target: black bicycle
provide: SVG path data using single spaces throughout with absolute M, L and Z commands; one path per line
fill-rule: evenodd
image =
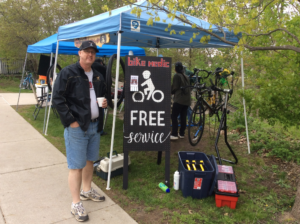
M 223 91 L 218 91 L 222 89 L 217 86 L 218 83 L 219 85 L 220 77 L 225 78 L 219 74 L 224 70 L 223 69 L 217 68 L 215 72 L 210 72 L 205 70 L 197 69 L 193 69 L 196 76 L 196 85 L 192 86 L 181 87 L 184 88 L 192 88 L 196 90 L 196 96 L 197 102 L 193 108 L 192 113 L 189 119 L 188 124 L 188 135 L 189 141 L 192 146 L 196 146 L 199 142 L 203 134 L 205 122 L 205 114 L 207 110 L 210 116 L 216 115 L 219 122 L 220 120 L 219 112 L 222 112 L 223 107 L 225 102 L 224 103 Z M 207 88 L 205 84 L 199 84 L 200 80 L 204 81 L 202 77 L 198 77 L 198 72 L 203 71 L 207 73 L 206 79 L 211 75 L 216 75 L 215 85 L 210 78 L 211 86 Z M 233 71 L 230 75 L 234 75 Z M 227 79 L 228 76 L 225 77 Z

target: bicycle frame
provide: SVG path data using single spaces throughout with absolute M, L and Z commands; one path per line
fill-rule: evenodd
M 207 90 L 203 91 L 198 91 L 199 97 L 197 99 L 196 105 L 199 101 L 200 102 L 204 105 L 209 109 L 211 115 L 216 114 L 216 115 L 218 119 L 219 122 L 220 120 L 220 118 L 218 112 L 224 105 L 224 103 L 223 103 L 219 105 L 214 104 L 216 103 L 210 104 L 210 102 L 207 102 L 203 96 L 203 95 Z M 212 97 L 209 97 L 210 101 Z

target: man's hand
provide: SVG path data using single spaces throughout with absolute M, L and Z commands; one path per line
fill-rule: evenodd
M 105 97 L 102 103 L 102 108 L 106 108 L 107 106 L 107 99 Z
M 71 129 L 72 128 L 76 128 L 80 126 L 79 125 L 77 121 L 76 121 L 70 124 Z

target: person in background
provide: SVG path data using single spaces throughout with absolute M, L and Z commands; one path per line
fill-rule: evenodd
M 107 69 L 102 59 L 99 58 L 98 57 L 92 65 L 92 68 L 99 72 L 100 73 L 101 73 L 106 83 L 106 71 Z M 107 135 L 107 132 L 104 131 L 104 128 L 100 133 L 101 136 L 106 135 Z M 104 108 L 103 110 L 103 114 L 105 113 Z M 104 116 L 103 115 L 103 120 L 104 120 Z
M 106 79 L 106 69 L 107 69 L 105 64 L 104 63 L 102 59 L 98 58 L 94 60 L 96 61 L 92 64 L 92 68 L 96 70 L 100 73 L 101 73 L 105 81 Z
M 180 88 L 189 85 L 189 79 L 184 73 L 184 68 L 181 62 L 176 62 L 175 65 L 175 71 L 176 73 L 173 78 L 173 81 L 171 89 L 171 94 L 174 94 L 173 103 L 172 113 L 171 117 L 172 121 L 172 132 L 170 138 L 172 140 L 176 140 L 179 138 L 184 138 L 185 131 L 186 127 L 186 122 L 187 110 L 191 103 L 191 93 L 190 88 L 186 88 L 182 89 Z M 181 118 L 186 118 L 180 120 L 181 125 L 180 127 L 179 136 L 178 133 L 178 122 L 177 118 L 179 114 Z
M 67 160 L 69 172 L 68 182 L 72 197 L 71 212 L 75 217 L 77 221 L 85 221 L 89 219 L 88 215 L 83 206 L 81 200 L 90 200 L 98 202 L 105 201 L 105 197 L 96 192 L 91 186 L 93 174 L 93 162 L 99 159 L 100 136 L 103 126 L 103 108 L 107 108 L 107 102 L 105 98 L 100 108 L 97 102 L 97 97 L 104 97 L 106 90 L 106 84 L 101 74 L 90 66 L 95 62 L 96 51 L 98 52 L 96 45 L 93 41 L 83 41 L 79 51 L 79 61 L 62 69 L 55 82 L 53 93 L 53 103 L 59 115 L 64 128 L 64 134 L 66 149 Z
M 191 85 L 195 84 L 194 83 L 194 81 L 193 77 L 194 73 L 192 71 L 188 70 L 186 66 L 183 66 L 185 75 L 188 76 L 190 84 Z M 187 110 L 187 116 L 188 122 L 192 113 L 192 110 L 190 106 L 189 106 Z M 180 122 L 180 113 L 178 116 L 178 122 Z

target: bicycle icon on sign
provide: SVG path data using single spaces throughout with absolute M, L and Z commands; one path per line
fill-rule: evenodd
M 132 96 L 133 101 L 136 102 L 144 102 L 145 96 L 147 96 L 147 100 L 150 100 L 151 97 L 154 102 L 158 103 L 162 102 L 164 98 L 164 93 L 160 90 L 156 90 L 151 78 L 150 79 L 151 74 L 150 71 L 146 70 L 143 73 L 143 77 L 147 80 L 140 85 L 143 86 L 147 85 L 146 86 L 148 87 L 144 89 L 144 93 L 141 91 L 134 92 L 134 93 Z M 156 94 L 160 94 L 160 98 L 158 99 L 153 96 Z M 141 99 L 139 100 L 136 99 L 136 95 L 140 95 L 139 94 L 141 95 Z

